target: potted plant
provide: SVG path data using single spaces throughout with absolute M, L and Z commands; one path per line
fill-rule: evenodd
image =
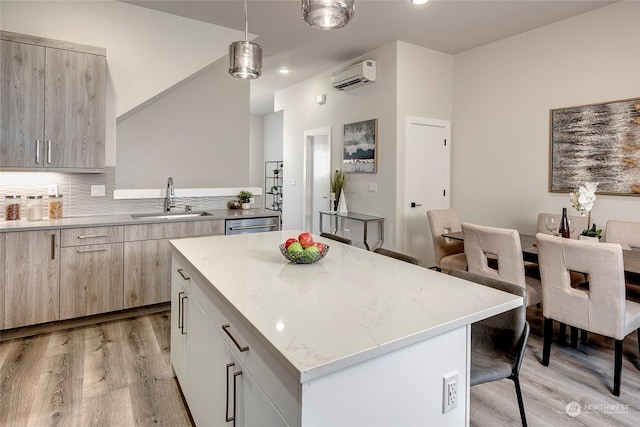
M 590 229 L 587 229 L 583 230 L 579 237 L 580 240 L 592 240 L 598 242 L 601 237 L 602 230 L 600 229 L 596 229 L 596 224 L 594 223 Z
M 254 197 L 252 193 L 246 190 L 242 190 L 238 195 L 239 198 L 242 204 L 242 209 L 249 209 L 250 207 L 251 198 Z
M 336 170 L 332 177 L 330 182 L 331 192 L 331 200 L 334 200 L 334 205 L 333 210 L 336 211 L 338 210 L 338 204 L 340 196 L 345 186 L 346 182 L 345 175 L 342 170 Z

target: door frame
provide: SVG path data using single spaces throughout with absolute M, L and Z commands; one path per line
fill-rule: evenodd
M 304 160 L 303 171 L 303 196 L 302 219 L 303 229 L 310 230 L 311 226 L 311 219 L 310 217 L 312 208 L 311 191 L 312 183 L 309 169 L 310 163 L 313 159 L 313 151 L 311 144 L 313 138 L 320 136 L 327 136 L 328 152 L 328 162 L 327 166 L 330 174 L 331 174 L 331 154 L 332 148 L 331 127 L 324 127 L 311 130 L 304 131 L 304 143 L 303 156 Z

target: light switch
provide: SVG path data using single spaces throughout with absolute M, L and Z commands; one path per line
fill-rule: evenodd
M 370 192 L 377 193 L 377 183 L 369 183 L 368 186 L 368 191 Z
M 290 184 L 291 186 L 295 186 L 296 184 L 296 180 L 294 179 L 290 179 Z
M 100 197 L 105 196 L 105 185 L 92 185 L 91 188 L 91 196 L 94 197 L 98 196 Z

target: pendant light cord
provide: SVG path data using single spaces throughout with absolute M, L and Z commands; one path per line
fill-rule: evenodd
M 245 42 L 249 41 L 248 40 L 248 21 L 247 4 L 247 0 L 244 0 L 245 19 Z

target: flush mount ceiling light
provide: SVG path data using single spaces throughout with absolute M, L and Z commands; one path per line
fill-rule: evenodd
M 229 46 L 229 72 L 233 77 L 245 79 L 257 79 L 262 73 L 262 49 L 258 44 L 248 41 L 248 28 L 247 5 L 247 1 L 244 0 L 245 16 L 245 40 L 233 42 Z
M 354 0 L 302 0 L 302 15 L 305 22 L 314 28 L 329 30 L 343 27 L 349 23 L 354 13 Z
M 411 2 L 412 3 L 418 5 L 422 5 L 428 2 L 428 0 L 410 0 Z

